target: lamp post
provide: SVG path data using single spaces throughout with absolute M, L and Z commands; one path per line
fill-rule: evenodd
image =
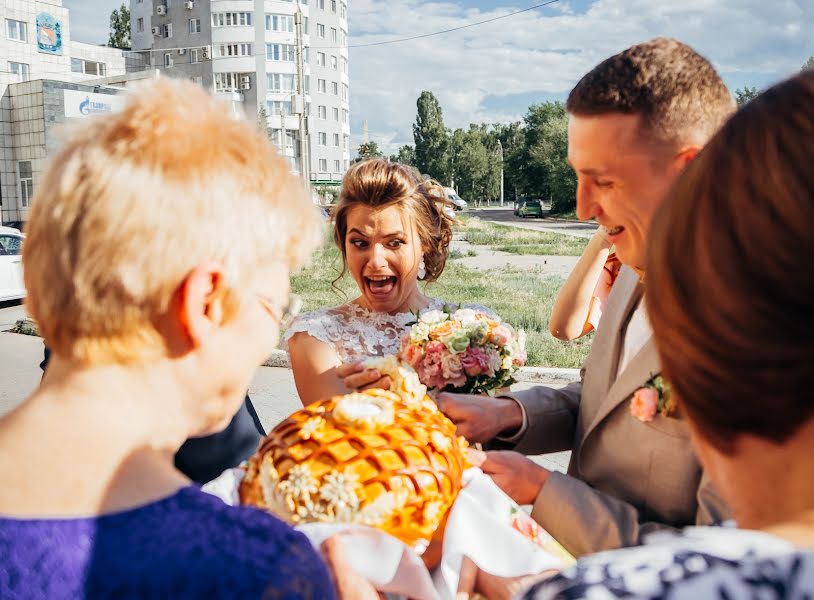
M 504 205 L 504 164 L 503 149 L 502 144 L 499 138 L 497 140 L 497 147 L 500 154 L 500 206 L 503 207 Z

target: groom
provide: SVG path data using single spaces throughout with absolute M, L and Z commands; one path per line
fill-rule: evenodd
M 665 526 L 677 527 L 714 521 L 726 515 L 726 509 L 709 488 L 691 448 L 686 423 L 676 415 L 658 415 L 644 423 L 630 414 L 631 397 L 661 370 L 648 319 L 641 281 L 650 222 L 668 187 L 736 108 L 731 95 L 711 64 L 691 48 L 672 39 L 659 38 L 632 47 L 604 61 L 583 77 L 568 97 L 569 129 L 568 159 L 578 176 L 577 213 L 581 220 L 597 219 L 624 265 L 614 286 L 584 368 L 582 381 L 559 390 L 537 387 L 500 398 L 442 394 L 438 406 L 458 425 L 458 431 L 472 442 L 499 441 L 518 452 L 486 452 L 481 466 L 501 488 L 521 504 L 533 504 L 532 516 L 575 556 L 639 543 L 644 535 Z M 548 471 L 522 455 L 565 451 L 573 451 L 567 475 Z

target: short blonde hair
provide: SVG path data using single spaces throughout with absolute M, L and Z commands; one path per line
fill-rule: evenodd
M 210 260 L 220 262 L 226 271 L 228 317 L 233 314 L 259 266 L 282 261 L 292 272 L 301 266 L 321 240 L 320 219 L 301 182 L 265 138 L 249 121 L 230 119 L 226 105 L 212 98 L 199 85 L 163 78 L 134 90 L 122 112 L 94 118 L 72 133 L 46 169 L 32 203 L 23 256 L 29 309 L 47 343 L 57 352 L 88 362 L 125 362 L 142 359 L 148 350 L 164 349 L 156 325 L 182 282 L 197 265 Z

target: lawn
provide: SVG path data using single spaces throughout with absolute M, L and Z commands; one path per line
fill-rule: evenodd
M 517 254 L 581 256 L 589 240 L 584 238 L 554 233 L 537 231 L 496 224 L 484 221 L 476 217 L 462 217 L 460 225 L 456 227 L 456 237 L 473 244 L 492 247 L 492 249 Z
M 526 331 L 528 336 L 527 347 L 530 366 L 579 368 L 590 350 L 592 335 L 573 342 L 562 342 L 552 337 L 547 329 L 552 304 L 564 280 L 558 277 L 544 277 L 539 273 L 509 267 L 484 271 L 477 271 L 463 266 L 453 259 L 449 261 L 444 273 L 438 282 L 424 285 L 426 295 L 457 303 L 477 303 L 491 308 L 507 322 Z M 340 256 L 333 244 L 327 241 L 315 256 L 311 265 L 292 279 L 292 290 L 304 298 L 304 311 L 339 305 L 358 296 L 358 289 L 349 275 L 336 283 L 336 290 L 332 286 L 332 281 L 337 277 L 340 267 Z

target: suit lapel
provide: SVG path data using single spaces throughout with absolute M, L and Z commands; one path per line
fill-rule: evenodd
M 632 358 L 624 370 L 616 376 L 622 352 L 623 334 L 626 330 L 631 314 L 642 297 L 643 289 L 635 272 L 628 269 L 625 280 L 625 297 L 619 297 L 619 302 L 603 316 L 600 327 L 613 340 L 605 345 L 606 356 L 596 365 L 599 369 L 598 375 L 606 384 L 599 389 L 602 398 L 596 411 L 591 419 L 588 427 L 584 430 L 583 439 L 622 402 L 637 389 L 643 386 L 650 377 L 660 371 L 659 359 L 652 336 L 645 343 L 642 347 Z M 617 283 L 621 283 L 621 274 Z M 608 320 L 603 320 L 606 315 Z

